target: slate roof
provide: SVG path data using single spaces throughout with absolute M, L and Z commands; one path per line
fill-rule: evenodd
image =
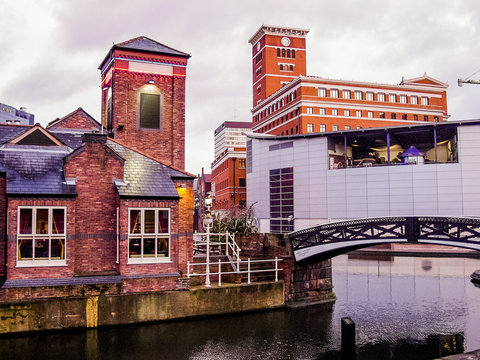
M 126 160 L 124 167 L 124 179 L 125 185 L 118 185 L 117 187 L 120 197 L 151 197 L 174 198 L 180 198 L 171 177 L 180 177 L 191 178 L 185 174 L 170 168 L 150 158 L 117 143 L 111 140 L 107 140 L 107 146 L 119 155 Z
M 75 185 L 66 185 L 63 173 L 63 158 L 70 152 L 69 148 L 65 146 L 46 149 L 45 147 L 40 146 L 6 145 L 0 150 L 0 170 L 6 172 L 7 176 L 7 194 L 12 195 L 45 195 L 68 196 L 76 195 Z
M 8 125 L 0 127 L 0 171 L 7 173 L 7 195 L 19 195 L 76 196 L 76 186 L 72 184 L 68 185 L 65 180 L 63 170 L 65 157 L 83 145 L 83 131 L 64 129 L 52 129 L 47 131 L 62 142 L 65 146 L 46 146 L 7 144 L 8 141 L 18 136 L 32 127 Z M 179 195 L 172 179 L 194 179 L 193 175 L 167 166 L 145 155 L 131 149 L 111 139 L 107 139 L 106 146 L 125 160 L 124 167 L 124 179 L 118 179 L 117 186 L 120 197 L 145 198 L 159 198 L 178 199 Z
M 164 54 L 185 57 L 190 57 L 190 55 L 188 54 L 172 48 L 153 40 L 144 36 L 142 36 L 120 43 L 114 45 L 114 48 L 133 50 L 144 51 Z

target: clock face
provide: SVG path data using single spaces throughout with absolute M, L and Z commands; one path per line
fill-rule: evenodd
M 283 37 L 281 40 L 282 45 L 287 46 L 291 45 L 289 44 L 291 43 L 289 38 L 287 37 Z

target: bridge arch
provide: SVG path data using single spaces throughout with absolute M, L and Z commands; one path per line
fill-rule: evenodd
M 460 247 L 480 251 L 480 218 L 474 217 L 411 216 L 389 216 L 342 221 L 325 224 L 290 233 L 289 237 L 295 259 L 297 262 L 316 257 L 327 258 L 360 248 L 389 243 L 410 243 L 443 245 Z

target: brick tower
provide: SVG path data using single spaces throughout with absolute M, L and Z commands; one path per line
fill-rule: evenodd
M 146 154 L 168 165 L 172 165 L 180 169 L 184 169 L 185 155 L 185 83 L 187 62 L 190 55 L 166 46 L 146 37 L 142 36 L 114 45 L 100 65 L 102 96 L 102 124 L 111 136 L 128 146 Z
M 253 106 L 255 106 L 279 89 L 286 83 L 300 76 L 306 75 L 306 36 L 309 30 L 274 26 L 262 25 L 249 41 L 252 46 Z

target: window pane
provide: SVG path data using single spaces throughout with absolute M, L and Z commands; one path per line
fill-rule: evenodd
M 142 93 L 140 96 L 140 128 L 147 128 L 160 129 L 160 95 L 156 94 L 149 94 Z
M 65 258 L 65 252 L 64 239 L 52 239 L 51 242 L 51 259 L 54 260 L 64 260 Z
M 135 233 L 137 234 L 141 233 L 141 211 L 139 210 L 131 210 L 130 213 L 130 232 L 131 234 Z
M 141 239 L 139 238 L 130 238 L 129 241 L 129 257 L 133 258 L 137 258 L 141 257 Z
M 35 242 L 35 259 L 38 260 L 48 260 L 49 253 L 48 248 L 48 239 L 36 239 Z
M 52 234 L 63 234 L 65 233 L 64 226 L 64 209 L 53 209 L 53 213 Z
M 18 246 L 18 260 L 32 260 L 32 246 L 33 240 L 31 239 L 23 239 L 19 241 Z
M 153 210 L 145 210 L 144 214 L 145 220 L 145 227 L 144 232 L 147 233 L 154 233 L 155 231 L 155 211 Z
M 158 250 L 158 256 L 164 257 L 168 257 L 169 256 L 168 249 L 168 238 L 162 237 L 163 238 L 158 238 L 158 242 L 157 246 Z
M 169 211 L 167 210 L 159 210 L 158 213 L 158 233 L 169 233 Z
M 144 257 L 154 257 L 155 255 L 155 238 L 145 238 L 144 241 L 144 252 L 143 250 Z
M 32 209 L 20 209 L 20 224 L 19 233 L 22 234 L 31 234 L 32 232 Z
M 48 232 L 48 209 L 37 209 L 36 220 L 36 234 L 47 234 Z

